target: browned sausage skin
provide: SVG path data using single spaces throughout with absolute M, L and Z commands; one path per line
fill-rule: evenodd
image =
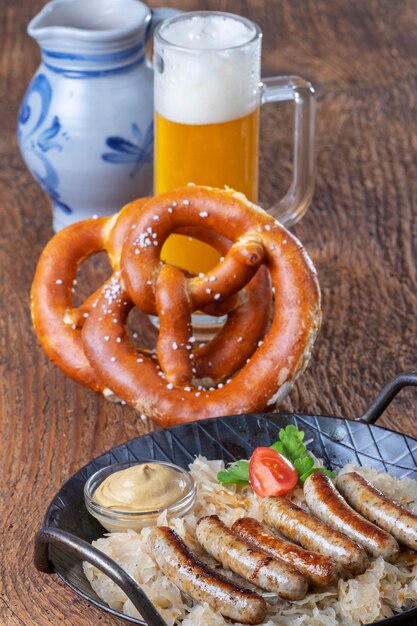
M 343 474 L 337 478 L 336 483 L 338 489 L 353 508 L 379 527 L 392 534 L 398 542 L 412 549 L 417 551 L 417 516 L 407 509 L 386 496 L 358 473 L 353 472 Z
M 308 551 L 290 542 L 284 540 L 278 537 L 264 524 L 253 518 L 247 517 L 238 519 L 231 528 L 244 539 L 252 544 L 257 548 L 272 556 L 292 565 L 302 573 L 308 580 L 311 584 L 319 586 L 327 586 L 336 582 L 338 575 L 338 569 L 335 561 L 316 552 Z
M 399 552 L 399 546 L 394 537 L 362 517 L 350 507 L 336 489 L 331 479 L 321 472 L 315 472 L 304 482 L 304 492 L 308 506 L 312 513 L 364 547 L 366 551 L 374 557 L 382 556 L 387 561 L 394 561 Z
M 236 584 L 212 570 L 192 553 L 176 533 L 168 527 L 156 527 L 151 530 L 148 539 L 149 545 L 159 566 L 166 576 L 184 592 L 199 602 L 205 602 L 216 612 L 235 621 L 247 624 L 259 624 L 264 620 L 267 610 L 266 604 L 263 598 L 256 593 Z
M 265 590 L 273 592 L 285 599 L 294 600 L 302 599 L 306 594 L 308 586 L 306 578 L 295 568 L 283 562 L 275 559 L 256 549 L 252 545 L 241 538 L 224 524 L 216 515 L 200 518 L 197 524 L 196 532 L 198 540 L 205 550 L 225 567 L 231 570 L 252 583 Z
M 343 573 L 355 575 L 363 573 L 369 565 L 369 560 L 364 549 L 345 535 L 339 532 L 285 498 L 277 497 L 261 499 L 261 512 L 265 523 L 279 531 L 284 536 L 305 548 L 333 558 L 341 569 Z

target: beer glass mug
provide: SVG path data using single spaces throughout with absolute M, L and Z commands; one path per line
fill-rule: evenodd
M 227 13 L 204 11 L 185 13 L 162 22 L 155 32 L 154 47 L 155 91 L 155 192 L 159 193 L 190 183 L 221 187 L 226 185 L 244 193 L 248 199 L 258 203 L 259 107 L 266 103 L 293 100 L 295 105 L 294 132 L 294 162 L 292 183 L 285 197 L 269 211 L 283 223 L 288 226 L 299 220 L 307 209 L 312 198 L 314 181 L 314 157 L 315 94 L 311 84 L 295 75 L 260 79 L 262 33 L 256 24 L 245 18 Z M 204 272 L 213 267 L 218 260 L 218 254 L 209 246 L 181 235 L 170 235 L 162 251 L 162 256 L 167 261 L 194 272 Z

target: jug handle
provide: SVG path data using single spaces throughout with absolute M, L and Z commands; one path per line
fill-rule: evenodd
M 183 13 L 184 11 L 177 9 L 166 7 L 160 7 L 162 8 L 151 9 L 151 18 L 149 22 L 146 37 L 146 42 L 152 37 L 154 32 L 157 26 L 163 21 L 170 18 Z

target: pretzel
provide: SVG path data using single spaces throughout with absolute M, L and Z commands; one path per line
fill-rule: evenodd
M 263 210 L 247 201 L 243 195 L 234 191 L 192 186 L 161 195 L 148 201 L 140 212 L 123 246 L 120 268 L 103 287 L 82 331 L 83 345 L 89 360 L 100 379 L 121 398 L 136 409 L 163 425 L 228 414 L 257 411 L 283 397 L 306 366 L 321 320 L 319 285 L 313 265 L 299 241 Z M 192 362 L 196 356 L 187 344 L 191 313 L 205 306 L 222 302 L 234 295 L 252 279 L 262 264 L 268 269 L 275 292 L 276 305 L 271 325 L 264 339 L 233 379 L 209 389 L 194 384 Z M 205 227 L 234 242 L 223 261 L 204 276 L 188 277 L 177 268 L 160 264 L 160 249 L 169 235 L 185 227 L 201 227 L 203 222 Z M 166 372 L 150 357 L 138 354 L 127 336 L 125 324 L 129 311 L 135 305 L 150 314 L 160 314 L 160 335 L 158 343 L 158 357 Z
M 48 357 L 69 376 L 85 386 L 102 393 L 110 399 L 115 395 L 101 381 L 87 359 L 81 341 L 81 329 L 94 308 L 100 289 L 78 307 L 72 307 L 72 296 L 78 267 L 86 258 L 102 250 L 106 251 L 113 270 L 118 271 L 120 267 L 121 250 L 127 234 L 134 225 L 134 219 L 148 199 L 140 199 L 127 205 L 117 214 L 109 218 L 92 219 L 76 223 L 57 233 L 45 248 L 40 258 L 31 291 L 31 310 L 35 330 Z M 256 343 L 264 333 L 268 322 L 269 300 L 269 284 L 265 276 L 259 275 L 248 288 L 241 300 L 228 300 L 223 308 L 208 307 L 206 312 L 219 315 L 230 312 L 228 321 L 212 343 L 192 349 L 196 352 L 195 371 L 197 377 L 204 377 L 212 382 L 231 375 L 246 359 L 252 352 Z M 242 330 L 248 330 L 248 340 L 242 352 L 235 351 L 233 341 L 237 331 L 237 323 L 242 320 Z M 213 233 L 206 233 L 207 240 L 224 254 L 231 245 L 228 240 Z M 256 305 L 261 299 L 267 303 L 264 312 Z M 202 229 L 195 229 L 192 234 L 197 237 L 202 236 Z
M 147 199 L 140 199 L 126 206 L 120 213 L 108 218 L 89 219 L 69 226 L 58 233 L 52 238 L 43 251 L 38 264 L 31 290 L 31 313 L 35 330 L 43 348 L 49 358 L 69 376 L 84 385 L 107 396 L 112 395 L 109 389 L 102 383 L 86 358 L 81 340 L 81 328 L 88 317 L 97 298 L 96 293 L 89 297 L 80 307 L 74 308 L 72 304 L 72 295 L 78 267 L 86 258 L 105 249 L 114 270 L 119 270 L 122 246 L 134 216 L 145 203 Z

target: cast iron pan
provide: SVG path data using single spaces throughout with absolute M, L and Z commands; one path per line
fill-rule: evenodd
M 83 490 L 86 480 L 99 469 L 112 463 L 145 459 L 169 461 L 186 468 L 199 453 L 210 459 L 223 459 L 226 463 L 249 457 L 255 447 L 270 445 L 278 439 L 279 429 L 290 422 L 305 431 L 307 440 L 313 439 L 309 447 L 317 456 L 323 458 L 327 466 L 336 469 L 350 463 L 370 466 L 398 477 L 407 476 L 417 480 L 417 440 L 413 438 L 373 425 L 401 388 L 410 385 L 417 386 L 417 371 L 405 374 L 401 374 L 389 382 L 363 416 L 354 420 L 341 419 L 336 417 L 293 414 L 248 414 L 207 419 L 162 430 L 134 439 L 114 448 L 91 462 L 71 477 L 54 497 L 47 511 L 42 529 L 36 534 L 34 561 L 38 571 L 50 573 L 56 572 L 69 587 L 95 605 L 130 622 L 150 626 L 167 626 L 137 583 L 111 559 L 89 544 L 104 534 L 103 528 L 87 511 L 84 504 Z M 82 560 L 89 561 L 104 572 L 122 588 L 146 621 L 131 618 L 111 609 L 98 598 L 84 575 L 82 568 Z M 375 623 L 379 625 L 417 624 L 417 606 L 402 613 Z

